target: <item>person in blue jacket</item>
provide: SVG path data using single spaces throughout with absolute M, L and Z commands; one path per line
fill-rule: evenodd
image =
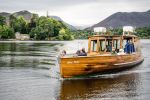
M 127 42 L 125 46 L 125 51 L 124 49 L 125 53 L 130 54 L 131 52 L 131 47 L 128 39 Z
M 135 52 L 135 50 L 134 45 L 132 41 L 130 42 L 128 39 L 127 42 L 125 46 L 125 51 L 124 49 L 125 53 L 130 54 L 134 52 Z
M 135 52 L 135 49 L 134 44 L 131 40 L 130 44 L 131 48 L 131 53 Z

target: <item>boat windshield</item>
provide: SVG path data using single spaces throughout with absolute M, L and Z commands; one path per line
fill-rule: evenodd
M 128 48 L 127 43 L 132 45 L 133 51 L 131 51 L 131 53 L 137 51 L 141 51 L 138 49 L 136 49 L 140 47 L 138 45 L 137 47 L 137 42 L 138 40 L 134 38 L 136 37 L 126 36 L 121 37 L 119 36 L 115 36 L 111 37 L 105 36 L 106 37 L 102 36 L 104 37 L 93 37 L 90 39 L 89 40 L 89 50 L 88 48 L 89 53 L 93 54 L 98 53 L 103 53 L 101 54 L 105 53 L 103 54 L 107 53 L 105 54 L 111 53 L 115 51 L 117 53 L 122 52 L 126 53 L 127 52 L 126 49 L 129 51 L 127 48 L 127 46 Z M 129 48 L 130 50 L 130 47 Z
M 96 52 L 97 50 L 97 40 L 92 40 L 91 43 L 91 51 Z
M 105 47 L 106 47 L 105 43 L 105 39 L 101 40 L 100 41 L 100 51 L 105 51 Z

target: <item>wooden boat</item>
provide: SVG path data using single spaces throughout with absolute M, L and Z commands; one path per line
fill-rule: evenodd
M 112 35 L 108 33 L 109 34 L 94 35 L 89 37 L 88 40 L 88 49 L 87 56 L 81 56 L 69 55 L 61 56 L 59 59 L 60 73 L 62 78 L 70 78 L 75 77 L 92 74 L 97 73 L 109 72 L 122 69 L 129 68 L 136 65 L 140 63 L 144 60 L 141 54 L 140 45 L 140 39 L 135 35 L 130 34 L 116 35 Z M 130 45 L 132 43 L 134 46 L 135 51 L 126 52 L 122 51 L 126 48 L 126 42 L 129 41 L 130 41 Z M 112 50 L 110 51 L 106 50 L 108 49 L 107 47 L 109 44 L 112 48 Z

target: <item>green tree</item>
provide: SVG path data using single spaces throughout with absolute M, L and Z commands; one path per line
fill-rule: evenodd
M 33 38 L 37 40 L 45 40 L 47 36 L 47 30 L 45 30 L 41 27 L 37 26 L 38 27 L 33 28 L 30 33 L 29 33 L 31 38 Z
M 59 32 L 58 39 L 61 40 L 70 40 L 74 39 L 73 35 L 71 34 L 70 30 L 62 28 Z
M 14 38 L 15 37 L 14 30 L 8 26 L 6 25 L 1 26 L 0 24 L 0 38 L 3 39 L 7 39 Z
M 14 29 L 15 26 L 15 22 L 16 24 L 17 18 L 15 16 L 11 15 L 10 14 L 9 20 L 10 28 L 11 26 L 14 30 L 15 32 L 15 27 Z
M 39 40 L 43 39 L 41 40 L 47 39 L 47 40 L 51 39 L 49 40 L 57 39 L 64 40 L 68 40 L 73 38 L 73 36 L 72 36 L 70 31 L 63 22 L 54 20 L 55 19 L 45 17 L 43 16 L 40 17 L 36 19 L 38 20 L 34 21 L 32 21 L 32 24 L 30 27 L 32 27 L 30 32 L 29 33 L 31 38 L 37 39 Z M 33 23 L 34 22 L 34 25 Z
M 25 34 L 23 33 L 27 33 L 27 23 L 25 19 L 24 20 L 23 16 L 21 16 L 17 17 L 17 18 L 12 15 L 10 17 L 10 25 L 14 30 L 15 32 L 19 32 Z
M 39 16 L 37 14 L 33 14 L 31 20 L 27 25 L 27 30 L 29 34 L 32 29 L 33 27 L 34 29 L 37 25 L 37 23 Z
M 61 21 L 57 21 L 53 19 L 51 19 L 53 23 L 54 27 L 54 32 L 53 36 L 58 36 L 59 35 L 59 31 L 63 28 L 63 29 L 67 29 L 67 26 Z
M 137 28 L 136 31 L 136 35 L 137 35 L 142 38 L 150 39 L 150 27 L 145 27 L 141 28 Z
M 42 16 L 43 17 L 41 17 L 38 19 L 37 26 L 39 26 L 43 28 L 45 31 L 46 29 L 47 36 L 50 37 L 48 36 L 53 36 L 54 34 L 54 29 L 53 31 L 54 27 L 52 20 L 52 19 Z
M 0 16 L 0 25 L 5 25 L 6 23 L 6 18 L 2 16 Z

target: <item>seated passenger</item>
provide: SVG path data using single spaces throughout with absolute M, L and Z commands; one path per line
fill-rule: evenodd
M 79 56 L 87 56 L 87 53 L 85 52 L 85 48 L 81 48 L 83 49 L 77 51 L 76 54 Z
M 119 53 L 119 49 L 115 49 L 116 52 Z
M 64 49 L 61 53 L 61 56 L 65 56 L 66 55 L 66 51 Z
M 116 54 L 120 55 L 124 55 L 125 54 L 123 49 L 119 49 L 119 52 Z
M 80 54 L 80 50 L 77 50 L 76 54 L 79 55 Z
M 109 44 L 110 45 L 106 45 L 106 52 L 111 52 L 112 50 L 112 46 Z
M 82 51 L 82 55 L 85 56 L 87 56 L 87 53 L 85 52 L 85 48 L 81 48 L 83 49 L 80 51 Z
M 114 47 L 113 46 L 111 54 L 114 55 L 118 54 L 117 53 Z

